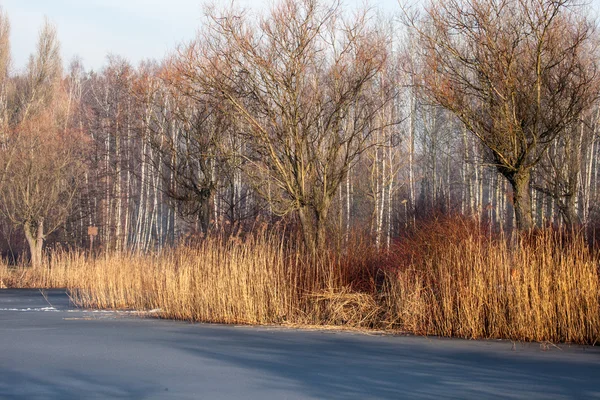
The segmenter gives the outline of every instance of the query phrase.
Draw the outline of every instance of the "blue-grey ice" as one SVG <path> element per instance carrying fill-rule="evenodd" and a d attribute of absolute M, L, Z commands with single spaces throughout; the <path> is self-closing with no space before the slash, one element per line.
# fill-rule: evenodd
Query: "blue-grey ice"
<path fill-rule="evenodd" d="M 186 323 L 162 320 L 125 313 L 93 313 L 75 309 L 64 291 L 0 290 L 0 399 L 7 399 L 378 399 L 482 399 L 486 398 L 529 399 L 600 399 L 600 349 L 594 347 L 513 343 L 509 341 L 474 341 L 402 336 L 383 336 L 354 333 L 307 331 L 264 327 L 260 328 Z"/>

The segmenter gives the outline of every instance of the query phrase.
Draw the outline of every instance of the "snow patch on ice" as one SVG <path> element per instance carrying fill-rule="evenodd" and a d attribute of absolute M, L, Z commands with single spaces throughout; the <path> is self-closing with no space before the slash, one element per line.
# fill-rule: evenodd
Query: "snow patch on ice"
<path fill-rule="evenodd" d="M 163 310 L 156 308 L 158 309 L 146 310 L 100 310 L 82 309 L 78 309 L 64 310 L 67 312 L 71 313 L 84 312 L 89 313 L 112 314 L 145 314 L 158 313 Z"/>
<path fill-rule="evenodd" d="M 100 310 L 78 309 L 59 310 L 54 307 L 41 307 L 35 308 L 30 307 L 26 308 L 0 308 L 0 311 L 28 312 L 57 312 L 61 311 L 71 313 L 86 313 L 109 314 L 151 314 L 160 313 L 162 310 L 158 308 L 150 310 Z"/>
<path fill-rule="evenodd" d="M 26 312 L 35 311 L 40 312 L 38 311 L 47 312 L 53 312 L 60 311 L 53 307 L 43 307 L 41 308 L 0 308 L 0 311 L 17 311 Z"/>

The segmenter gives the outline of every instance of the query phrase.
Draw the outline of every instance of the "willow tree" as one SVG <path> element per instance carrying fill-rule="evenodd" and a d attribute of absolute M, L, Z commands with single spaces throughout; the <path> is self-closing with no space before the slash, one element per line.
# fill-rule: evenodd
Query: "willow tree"
<path fill-rule="evenodd" d="M 297 213 L 307 246 L 314 250 L 325 246 L 327 220 L 333 198 L 351 166 L 366 147 L 370 136 L 377 129 L 375 116 L 392 96 L 382 96 L 378 74 L 383 70 L 387 57 L 385 39 L 371 22 L 367 12 L 348 18 L 342 11 L 339 3 L 323 4 L 316 0 L 282 0 L 274 5 L 268 14 L 259 18 L 235 9 L 220 11 L 209 8 L 207 24 L 195 42 L 182 51 L 180 66 L 189 83 L 190 92 L 209 95 L 217 100 L 247 144 L 246 171 L 258 192 L 269 202 L 273 211 L 279 214 Z"/>
<path fill-rule="evenodd" d="M 44 239 L 61 226 L 69 216 L 79 188 L 84 167 L 85 141 L 80 132 L 70 129 L 66 123 L 68 108 L 67 98 L 62 82 L 62 68 L 56 30 L 47 22 L 40 33 L 37 50 L 31 58 L 24 76 L 17 79 L 16 91 L 10 96 L 10 123 L 5 132 L 0 149 L 0 170 L 3 178 L 0 190 L 0 212 L 13 224 L 21 229 L 29 245 L 32 264 L 36 265 L 41 262 Z"/>
<path fill-rule="evenodd" d="M 431 0 L 422 17 L 416 17 L 409 22 L 418 30 L 424 66 L 420 82 L 424 91 L 432 101 L 450 110 L 487 148 L 497 169 L 508 181 L 512 187 L 517 228 L 526 230 L 533 227 L 530 190 L 532 171 L 552 143 L 572 126 L 591 103 L 596 95 L 597 67 L 595 62 L 597 58 L 596 25 L 583 14 L 583 10 L 572 0 Z"/>

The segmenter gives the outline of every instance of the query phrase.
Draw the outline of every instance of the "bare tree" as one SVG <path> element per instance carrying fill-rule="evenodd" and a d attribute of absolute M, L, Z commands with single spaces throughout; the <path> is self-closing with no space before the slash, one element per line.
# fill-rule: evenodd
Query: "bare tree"
<path fill-rule="evenodd" d="M 69 129 L 66 123 L 68 111 L 68 102 L 66 93 L 62 85 L 62 70 L 56 31 L 50 24 L 46 23 L 40 34 L 37 51 L 30 59 L 25 78 L 16 88 L 23 91 L 12 97 L 18 101 L 12 109 L 14 113 L 7 133 L 0 149 L 0 169 L 3 175 L 3 183 L 0 193 L 0 212 L 12 223 L 22 229 L 30 247 L 31 260 L 34 265 L 41 262 L 43 243 L 47 235 L 62 225 L 70 212 L 83 168 L 84 147 L 85 139 Z"/>
<path fill-rule="evenodd" d="M 581 13 L 581 9 L 572 0 L 433 0 L 426 9 L 425 17 L 412 19 L 410 23 L 418 29 L 425 68 L 421 81 L 422 87 L 431 100 L 453 112 L 481 141 L 489 150 L 496 168 L 511 184 L 518 229 L 527 230 L 533 226 L 530 189 L 532 169 L 539 161 L 556 138 L 575 122 L 596 96 L 597 67 L 590 59 L 597 59 L 596 26 Z"/>
<path fill-rule="evenodd" d="M 372 133 L 378 129 L 375 116 L 392 96 L 382 96 L 376 77 L 385 65 L 387 56 L 385 40 L 369 22 L 369 13 L 358 14 L 353 20 L 345 18 L 338 3 L 325 5 L 315 0 L 283 0 L 275 5 L 267 16 L 260 18 L 257 25 L 247 13 L 230 10 L 220 14 L 210 8 L 208 23 L 198 40 L 183 51 L 180 68 L 188 78 L 191 93 L 208 94 L 220 102 L 250 146 L 248 153 L 244 155 L 249 167 L 246 171 L 260 194 L 268 200 L 274 212 L 283 215 L 297 211 L 307 246 L 314 250 L 325 245 L 327 219 L 332 200 L 351 166 L 364 150 Z"/>
<path fill-rule="evenodd" d="M 29 245 L 32 264 L 37 265 L 41 261 L 43 244 L 46 237 L 60 227 L 71 213 L 77 191 L 82 183 L 80 179 L 84 168 L 82 147 L 85 142 L 83 138 L 71 132 L 66 132 L 58 126 L 53 113 L 45 113 L 28 119 L 17 127 L 12 133 L 0 155 L 0 166 L 6 173 L 6 180 L 0 193 L 1 211 L 8 220 L 22 229 Z"/>
<path fill-rule="evenodd" d="M 148 77 L 145 84 L 138 85 L 137 95 L 146 108 L 142 133 L 150 146 L 159 156 L 152 160 L 151 168 L 162 177 L 163 189 L 167 196 L 177 203 L 179 213 L 184 217 L 199 222 L 202 232 L 207 233 L 211 225 L 214 197 L 216 193 L 219 178 L 226 167 L 219 143 L 224 142 L 230 124 L 208 96 L 190 98 L 186 93 L 185 85 L 181 83 L 181 77 L 176 67 L 169 65 L 161 71 L 160 76 Z"/>

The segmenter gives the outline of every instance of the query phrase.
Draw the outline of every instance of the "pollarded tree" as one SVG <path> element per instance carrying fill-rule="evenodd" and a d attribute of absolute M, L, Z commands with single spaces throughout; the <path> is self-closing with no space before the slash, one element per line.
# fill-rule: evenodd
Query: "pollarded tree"
<path fill-rule="evenodd" d="M 391 85 L 382 90 L 378 76 L 387 62 L 386 40 L 370 22 L 368 12 L 347 19 L 339 4 L 323 4 L 316 0 L 283 0 L 274 5 L 269 15 L 254 20 L 248 13 L 231 10 L 220 13 L 209 9 L 207 24 L 197 40 L 182 52 L 179 67 L 186 79 L 189 93 L 198 97 L 207 94 L 218 100 L 224 113 L 232 120 L 248 145 L 246 172 L 257 190 L 270 204 L 273 210 L 282 215 L 294 212 L 299 216 L 306 244 L 313 251 L 324 246 L 326 237 L 326 224 L 333 198 L 351 166 L 365 149 L 373 132 L 381 128 L 376 121 L 377 112 L 391 99 Z"/>
<path fill-rule="evenodd" d="M 517 224 L 520 230 L 530 229 L 532 225 L 530 185 L 532 170 L 544 155 L 549 146 L 575 122 L 595 98 L 598 74 L 595 62 L 598 58 L 595 24 L 583 15 L 583 10 L 570 0 L 431 0 L 424 17 L 411 19 L 411 23 L 418 31 L 424 64 L 421 86 L 430 99 L 454 113 L 489 150 L 497 170 L 511 183 Z"/>

